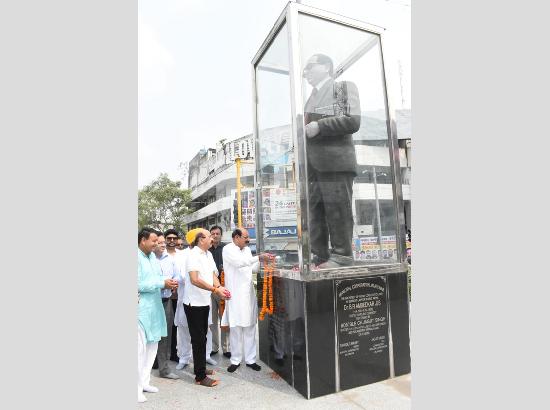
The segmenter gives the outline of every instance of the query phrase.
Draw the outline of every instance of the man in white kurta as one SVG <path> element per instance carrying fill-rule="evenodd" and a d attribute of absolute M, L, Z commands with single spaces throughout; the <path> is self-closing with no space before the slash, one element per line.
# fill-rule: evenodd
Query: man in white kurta
<path fill-rule="evenodd" d="M 256 343 L 255 339 L 257 319 L 257 301 L 253 283 L 252 271 L 257 271 L 259 267 L 259 256 L 253 256 L 249 247 L 249 235 L 247 229 L 239 228 L 233 231 L 232 236 L 233 242 L 223 246 L 223 258 L 225 277 L 225 286 L 231 293 L 231 299 L 226 301 L 226 305 L 222 319 L 222 326 L 230 326 L 231 364 L 227 370 L 232 373 L 239 367 L 244 355 L 245 364 L 254 370 L 258 371 L 262 368 L 256 363 Z"/>

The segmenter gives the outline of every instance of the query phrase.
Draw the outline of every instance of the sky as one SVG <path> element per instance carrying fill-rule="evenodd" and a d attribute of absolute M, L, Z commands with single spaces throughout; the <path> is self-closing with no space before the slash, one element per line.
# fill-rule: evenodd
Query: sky
<path fill-rule="evenodd" d="M 138 189 L 148 184 L 165 171 L 173 180 L 182 180 L 180 164 L 189 161 L 203 148 L 213 148 L 222 137 L 230 140 L 252 133 L 253 122 L 251 61 L 288 2 L 287 0 L 139 0 L 138 7 Z M 410 0 L 301 0 L 302 4 L 322 9 L 386 28 L 384 47 L 390 97 L 395 108 L 410 108 Z M 183 187 L 187 187 L 187 181 L 183 180 Z"/>

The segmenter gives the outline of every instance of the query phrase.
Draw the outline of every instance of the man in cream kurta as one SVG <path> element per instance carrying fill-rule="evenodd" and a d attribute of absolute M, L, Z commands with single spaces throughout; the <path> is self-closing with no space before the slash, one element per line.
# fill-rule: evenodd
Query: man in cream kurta
<path fill-rule="evenodd" d="M 257 301 L 252 279 L 253 271 L 257 271 L 259 267 L 259 256 L 253 256 L 248 246 L 249 240 L 248 231 L 242 227 L 233 231 L 232 236 L 233 242 L 223 246 L 223 257 L 225 277 L 225 287 L 231 292 L 232 298 L 226 301 L 226 305 L 222 319 L 222 326 L 230 326 L 231 364 L 227 370 L 232 373 L 239 367 L 244 355 L 245 364 L 254 370 L 258 371 L 262 368 L 256 363 L 256 343 L 255 338 L 257 319 Z"/>

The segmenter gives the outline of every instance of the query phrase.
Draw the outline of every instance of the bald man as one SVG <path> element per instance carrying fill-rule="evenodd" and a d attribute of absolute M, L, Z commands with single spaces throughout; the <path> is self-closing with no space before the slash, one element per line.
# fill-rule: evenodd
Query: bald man
<path fill-rule="evenodd" d="M 211 294 L 213 293 L 222 299 L 230 299 L 230 292 L 220 285 L 217 275 L 217 269 L 212 255 L 208 250 L 212 244 L 212 238 L 210 232 L 205 229 L 198 230 L 192 243 L 193 247 L 189 254 L 186 269 L 189 275 L 189 281 L 186 285 L 184 290 L 183 305 L 188 324 L 193 354 L 194 370 L 196 383 L 208 387 L 215 387 L 219 381 L 207 376 L 214 374 L 213 370 L 206 370 L 206 346 L 208 326 L 208 320 L 211 302 Z"/>

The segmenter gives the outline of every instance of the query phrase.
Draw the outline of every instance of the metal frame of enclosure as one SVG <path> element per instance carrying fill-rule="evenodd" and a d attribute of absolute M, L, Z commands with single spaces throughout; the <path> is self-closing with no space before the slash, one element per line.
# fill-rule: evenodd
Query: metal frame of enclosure
<path fill-rule="evenodd" d="M 316 292 L 315 283 L 319 281 L 332 281 L 329 287 L 336 293 L 336 283 L 349 279 L 380 276 L 384 278 L 384 284 L 389 283 L 388 275 L 407 273 L 405 222 L 398 141 L 395 120 L 388 96 L 383 51 L 383 28 L 301 4 L 289 3 L 281 14 L 252 61 L 253 104 L 254 132 L 256 152 L 256 216 L 257 250 L 263 253 L 266 249 L 266 242 L 263 233 L 266 227 L 262 214 L 263 195 L 262 170 L 262 144 L 266 141 L 261 138 L 263 126 L 259 125 L 261 113 L 258 107 L 261 89 L 264 85 L 258 78 L 258 73 L 263 70 L 288 76 L 290 94 L 288 123 L 292 148 L 292 166 L 287 170 L 295 180 L 296 209 L 296 246 L 294 250 L 297 256 L 293 269 L 277 269 L 277 276 L 282 283 L 287 280 L 297 283 L 303 294 L 303 309 L 305 332 L 306 373 L 307 385 L 303 390 L 298 389 L 305 397 L 310 398 L 347 388 L 341 385 L 341 373 L 337 342 L 334 343 L 334 352 L 325 352 L 336 356 L 334 370 L 334 387 L 326 391 L 312 389 L 311 372 L 311 359 L 309 334 L 308 313 L 308 297 Z M 300 30 L 300 20 L 301 16 L 309 16 L 324 22 L 354 29 L 359 35 L 368 34 L 373 41 L 365 41 L 349 55 L 342 57 L 334 67 L 335 78 L 341 75 L 368 51 L 380 54 L 376 56 L 381 65 L 381 94 L 383 100 L 387 138 L 387 145 L 380 145 L 388 151 L 391 174 L 391 194 L 395 232 L 395 255 L 386 261 L 382 259 L 330 269 L 313 270 L 311 261 L 309 204 L 306 136 L 304 124 L 304 86 L 302 78 L 302 68 L 305 62 L 301 53 Z M 270 50 L 275 40 L 285 42 L 286 35 L 288 64 L 278 66 L 261 61 Z M 392 329 L 392 315 L 390 309 L 390 292 L 386 286 L 388 332 L 389 378 L 409 371 L 395 371 Z M 335 298 L 333 313 L 335 318 L 334 337 L 338 342 L 337 302 Z M 287 382 L 294 386 L 295 368 L 292 365 Z M 373 171 L 375 190 L 376 186 L 376 171 Z M 264 285 L 258 277 L 259 290 Z M 403 368 L 410 370 L 410 363 Z M 380 225 L 377 234 L 382 235 Z M 408 314 L 408 298 L 405 306 Z M 262 343 L 262 331 L 260 331 L 260 343 Z M 408 345 L 408 323 L 407 319 L 407 341 Z M 285 30 L 284 36 L 278 36 Z"/>
<path fill-rule="evenodd" d="M 292 127 L 294 143 L 301 155 L 298 159 L 298 171 L 301 176 L 306 176 L 305 162 L 306 149 L 304 145 L 303 108 L 303 96 L 300 88 L 296 83 L 296 79 L 301 77 L 298 37 L 298 14 L 302 13 L 372 33 L 380 36 L 382 60 L 383 65 L 383 28 L 305 5 L 290 2 L 278 19 L 271 31 L 252 60 L 253 103 L 254 133 L 257 150 L 260 146 L 258 134 L 257 109 L 256 70 L 258 63 L 283 25 L 287 23 L 290 55 L 290 83 L 291 91 Z M 392 182 L 394 205 L 396 210 L 397 244 L 397 263 L 379 263 L 374 265 L 346 267 L 346 275 L 381 274 L 385 273 L 400 272 L 407 269 L 405 242 L 405 223 L 399 158 L 396 126 L 390 101 L 385 91 L 387 126 L 390 144 L 393 184 Z M 299 261 L 304 279 L 312 280 L 322 279 L 333 276 L 331 272 L 327 272 L 322 275 L 310 275 L 309 265 L 305 261 L 309 259 L 303 244 L 308 242 L 308 217 L 307 212 L 301 212 L 298 222 L 298 233 Z M 307 196 L 306 177 L 301 177 L 296 188 L 300 209 L 307 210 Z M 257 218 L 257 232 L 261 232 L 263 225 L 262 218 Z M 259 181 L 260 167 L 260 161 L 256 161 L 256 181 Z M 263 249 L 263 238 L 258 234 L 257 249 Z M 383 81 L 385 86 L 386 76 L 384 71 Z M 258 151 L 255 158 L 260 158 Z"/>

